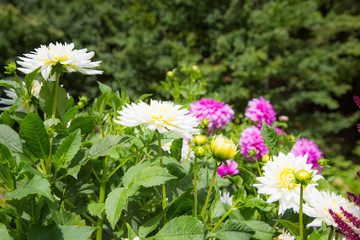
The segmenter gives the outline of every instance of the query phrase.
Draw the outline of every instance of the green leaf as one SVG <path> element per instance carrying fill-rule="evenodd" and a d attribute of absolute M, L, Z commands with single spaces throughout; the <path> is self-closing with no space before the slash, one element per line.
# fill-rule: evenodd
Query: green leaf
<path fill-rule="evenodd" d="M 216 238 L 222 240 L 227 240 L 240 239 L 244 240 L 251 239 L 255 232 L 253 229 L 246 224 L 242 222 L 235 220 L 227 220 L 221 230 L 220 228 L 216 233 Z"/>
<path fill-rule="evenodd" d="M 255 230 L 255 234 L 253 237 L 253 238 L 261 240 L 269 239 L 269 240 L 273 239 L 273 236 L 275 232 L 275 230 L 269 225 L 268 224 L 261 221 L 253 220 L 250 220 L 246 221 L 241 221 L 244 223 L 249 226 L 254 230 Z"/>
<path fill-rule="evenodd" d="M 39 101 L 40 107 L 42 111 L 50 116 L 52 115 L 52 111 L 54 99 L 55 82 L 45 81 L 40 91 L 39 97 Z M 59 118 L 65 125 L 65 113 L 67 109 L 67 105 L 68 101 L 67 94 L 64 88 L 58 86 L 58 92 L 56 102 L 56 118 Z"/>
<path fill-rule="evenodd" d="M 330 191 L 330 185 L 327 181 L 323 179 L 319 179 L 319 180 L 315 182 L 319 185 L 315 186 L 319 191 Z"/>
<path fill-rule="evenodd" d="M 276 219 L 277 222 L 279 223 L 285 228 L 294 236 L 298 236 L 299 234 L 299 228 L 298 224 L 293 223 L 289 221 L 280 219 Z"/>
<path fill-rule="evenodd" d="M 154 217 L 151 218 L 140 226 L 139 229 L 138 234 L 139 232 L 139 237 L 143 237 L 144 238 L 150 233 L 160 224 L 160 220 L 162 219 L 165 214 L 167 210 L 168 209 L 165 209 L 162 211 Z"/>
<path fill-rule="evenodd" d="M 171 219 L 175 217 L 185 213 L 193 208 L 193 204 L 192 195 L 193 187 L 187 187 L 185 192 L 183 193 L 174 200 L 169 207 L 166 214 L 167 219 Z"/>
<path fill-rule="evenodd" d="M 140 103 L 138 102 L 142 101 L 147 98 L 153 95 L 154 94 L 142 94 L 135 102 L 135 104 Z"/>
<path fill-rule="evenodd" d="M 172 157 L 173 157 L 179 162 L 181 161 L 182 151 L 183 140 L 181 137 L 180 139 L 176 139 L 171 143 L 170 152 Z"/>
<path fill-rule="evenodd" d="M 245 207 L 255 207 L 261 210 L 266 211 L 271 211 L 274 207 L 274 205 L 268 203 L 262 199 L 260 198 L 248 198 L 244 206 Z"/>
<path fill-rule="evenodd" d="M 108 220 L 112 228 L 114 229 L 116 224 L 120 218 L 121 214 L 127 199 L 127 193 L 126 189 L 121 187 L 122 188 L 116 188 L 110 192 L 105 202 L 105 206 L 106 214 Z"/>
<path fill-rule="evenodd" d="M 17 90 L 20 90 L 20 84 L 19 86 L 18 82 L 11 80 L 0 80 L 0 86 L 10 88 Z"/>
<path fill-rule="evenodd" d="M 280 138 L 276 131 L 276 130 L 271 127 L 265 122 L 263 121 L 262 123 L 261 134 L 264 140 L 265 145 L 268 146 L 270 155 L 276 155 L 279 151 L 281 144 Z"/>
<path fill-rule="evenodd" d="M 150 187 L 159 185 L 164 183 L 169 180 L 177 178 L 172 175 L 168 173 L 168 170 L 159 166 L 152 166 L 144 169 L 141 172 L 137 177 L 133 179 L 135 185 L 136 184 L 141 185 L 145 187 Z"/>
<path fill-rule="evenodd" d="M 203 224 L 200 221 L 193 217 L 187 216 L 180 216 L 182 217 L 178 217 L 171 220 L 155 235 L 155 239 L 160 240 L 164 239 L 169 240 L 183 240 L 187 239 L 196 240 L 201 240 L 205 239 L 206 235 L 206 234 L 203 228 Z"/>
<path fill-rule="evenodd" d="M 101 156 L 105 156 L 108 155 L 116 158 L 118 155 L 115 149 L 127 139 L 123 137 L 116 135 L 110 135 L 98 140 L 98 141 L 93 144 L 88 153 L 88 158 L 93 158 Z"/>
<path fill-rule="evenodd" d="M 34 155 L 38 158 L 46 159 L 49 154 L 49 145 L 50 147 L 48 136 L 43 123 L 41 119 L 38 115 L 33 113 L 29 113 L 25 118 L 20 126 L 20 133 L 21 137 L 25 140 L 26 145 Z"/>
<path fill-rule="evenodd" d="M 80 226 L 82 227 L 76 226 L 57 226 L 53 228 L 52 229 L 50 236 L 52 240 L 87 240 L 91 237 L 92 233 L 97 229 L 96 227 Z"/>
<path fill-rule="evenodd" d="M 297 136 L 295 140 L 289 140 L 288 136 L 283 134 L 282 135 L 283 145 L 281 149 L 281 153 L 282 152 L 285 154 L 287 154 L 291 152 L 292 148 L 297 141 L 299 139 L 300 135 Z"/>
<path fill-rule="evenodd" d="M 320 230 L 314 230 L 310 235 L 308 238 L 308 240 L 327 240 L 328 238 L 328 234 L 325 222 L 323 220 L 322 225 L 322 226 Z"/>
<path fill-rule="evenodd" d="M 1 124 L 0 127 L 0 143 L 1 143 L 7 147 L 11 150 L 9 151 L 22 153 L 24 151 L 23 150 L 19 134 L 11 128 L 9 126 Z"/>
<path fill-rule="evenodd" d="M 34 194 L 39 194 L 49 199 L 49 200 L 54 202 L 55 200 L 51 193 L 50 185 L 48 181 L 45 179 L 37 175 L 35 175 L 24 187 L 20 187 L 14 190 L 15 191 L 7 192 L 5 193 L 7 198 L 12 199 L 21 199 L 29 195 Z"/>
<path fill-rule="evenodd" d="M 96 203 L 90 203 L 87 208 L 90 214 L 91 215 L 97 217 L 99 217 L 100 218 L 102 213 L 105 208 L 105 203 L 100 203 L 94 202 Z"/>
<path fill-rule="evenodd" d="M 133 166 L 126 171 L 123 178 L 123 183 L 126 188 L 129 189 L 129 188 L 133 182 L 132 182 L 143 170 L 145 168 L 150 164 L 149 162 L 145 162 L 145 163 L 138 164 L 134 166 Z"/>
<path fill-rule="evenodd" d="M 97 82 L 99 86 L 99 90 L 100 88 L 101 93 L 103 93 L 103 94 L 107 92 L 111 93 L 112 92 L 112 88 L 98 81 Z"/>
<path fill-rule="evenodd" d="M 55 154 L 54 163 L 56 170 L 59 170 L 60 168 L 67 167 L 67 163 L 71 161 L 75 156 L 79 150 L 81 145 L 81 137 L 80 130 L 78 129 L 65 138 L 57 149 Z"/>
<path fill-rule="evenodd" d="M 32 83 L 40 68 L 40 67 L 36 69 L 30 73 L 25 76 L 25 86 L 28 93 L 31 93 L 32 87 Z"/>
<path fill-rule="evenodd" d="M 76 129 L 80 129 L 82 135 L 85 135 L 93 131 L 93 130 L 95 126 L 95 117 L 91 116 L 81 116 L 72 120 L 70 125 L 69 130 L 71 132 L 75 131 Z"/>
<path fill-rule="evenodd" d="M 4 224 L 0 223 L 0 235 L 2 240 L 11 240 L 11 239 L 8 233 L 6 226 Z"/>

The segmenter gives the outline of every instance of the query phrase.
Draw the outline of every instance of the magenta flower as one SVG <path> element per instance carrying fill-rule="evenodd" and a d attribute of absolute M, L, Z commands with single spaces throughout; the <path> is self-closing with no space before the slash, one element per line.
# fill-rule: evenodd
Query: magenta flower
<path fill-rule="evenodd" d="M 263 156 L 269 152 L 268 148 L 264 143 L 264 142 L 263 138 L 261 134 L 261 130 L 255 126 L 251 126 L 251 127 L 245 129 L 241 134 L 241 136 L 239 142 L 240 148 L 240 152 L 244 157 L 248 158 L 253 161 L 255 160 L 254 158 L 250 158 L 249 155 L 249 151 L 253 151 L 256 147 L 257 152 L 255 156 L 258 160 L 261 160 Z"/>
<path fill-rule="evenodd" d="M 245 116 L 249 118 L 251 120 L 257 122 L 259 122 L 260 127 L 262 123 L 262 121 L 264 121 L 269 124 L 269 125 L 276 120 L 276 113 L 273 108 L 269 100 L 267 100 L 262 97 L 258 98 L 254 98 L 248 102 L 248 106 L 245 111 Z"/>
<path fill-rule="evenodd" d="M 270 126 L 274 129 L 275 129 L 278 135 L 281 136 L 282 134 L 287 135 L 286 132 L 285 132 L 281 129 L 277 127 L 273 126 Z"/>
<path fill-rule="evenodd" d="M 209 131 L 208 135 L 212 134 L 215 130 L 219 130 L 221 129 L 234 119 L 234 110 L 227 104 L 211 99 L 202 98 L 202 99 L 194 102 L 190 107 L 189 113 L 195 115 L 201 122 L 204 117 L 209 123 L 207 127 Z"/>
<path fill-rule="evenodd" d="M 318 168 L 319 164 L 318 165 L 318 160 L 322 158 L 322 152 L 319 148 L 314 142 L 309 140 L 305 138 L 300 138 L 294 145 L 291 151 L 296 157 L 300 155 L 303 156 L 307 153 L 308 153 L 308 158 L 307 162 L 308 164 L 312 164 L 312 168 Z"/>
<path fill-rule="evenodd" d="M 234 175 L 238 173 L 239 172 L 238 167 L 238 163 L 234 161 L 228 160 L 226 162 L 228 166 L 227 168 L 223 162 L 222 164 L 219 168 L 218 166 L 217 172 L 220 177 L 224 178 L 225 175 Z"/>

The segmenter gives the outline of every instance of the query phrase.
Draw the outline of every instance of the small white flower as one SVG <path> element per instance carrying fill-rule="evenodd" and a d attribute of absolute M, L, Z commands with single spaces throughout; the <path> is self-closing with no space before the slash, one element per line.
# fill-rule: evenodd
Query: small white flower
<path fill-rule="evenodd" d="M 258 194 L 267 194 L 271 197 L 266 201 L 269 203 L 279 201 L 279 214 L 283 214 L 286 210 L 293 208 L 294 212 L 299 212 L 300 185 L 293 182 L 294 178 L 294 174 L 300 170 L 305 170 L 311 173 L 317 173 L 317 170 L 311 170 L 312 164 L 306 164 L 308 155 L 295 157 L 291 152 L 287 155 L 280 153 L 278 157 L 276 156 L 273 157 L 273 161 L 266 162 L 263 168 L 264 172 L 264 177 L 258 177 L 257 179 L 261 183 L 253 185 L 258 188 Z M 316 181 L 322 178 L 320 175 L 315 175 L 311 180 Z M 304 194 L 306 194 L 307 189 L 312 187 L 316 184 L 310 184 L 304 189 Z"/>
<path fill-rule="evenodd" d="M 284 229 L 282 230 L 282 234 L 281 234 L 275 239 L 280 240 L 295 240 L 295 237 L 290 234 L 289 232 Z"/>
<path fill-rule="evenodd" d="M 308 227 L 313 226 L 317 227 L 321 226 L 323 221 L 328 225 L 331 225 L 337 227 L 337 225 L 329 212 L 329 208 L 336 213 L 340 217 L 344 219 L 348 223 L 356 230 L 354 226 L 346 220 L 340 208 L 341 207 L 346 211 L 358 218 L 360 218 L 360 209 L 353 203 L 347 200 L 343 197 L 332 192 L 326 191 L 319 191 L 315 188 L 311 188 L 308 194 L 304 195 L 304 200 L 307 202 L 304 206 L 304 213 L 309 216 L 315 218 L 311 223 L 307 225 Z"/>
<path fill-rule="evenodd" d="M 223 192 L 223 194 L 221 190 L 219 191 L 220 195 L 220 199 L 222 203 L 229 204 L 231 207 L 233 203 L 232 204 L 233 196 L 231 196 L 229 192 Z"/>
<path fill-rule="evenodd" d="M 6 110 L 12 107 L 13 106 L 18 98 L 18 97 L 16 94 L 14 89 L 10 89 L 8 90 L 4 90 L 5 93 L 8 98 L 0 98 L 0 104 L 7 105 L 7 106 L 1 108 L 1 110 Z M 32 82 L 31 95 L 38 99 L 39 98 L 39 94 L 42 86 L 42 83 L 37 80 L 33 80 Z M 25 103 L 20 103 L 15 111 L 27 113 L 27 109 Z M 32 106 L 30 106 L 30 111 L 34 111 L 34 107 Z M 25 84 L 26 83 L 22 82 L 23 85 L 25 90 Z"/>
<path fill-rule="evenodd" d="M 74 43 L 66 44 L 68 43 L 62 44 L 57 42 L 56 44 L 50 43 L 48 47 L 43 45 L 28 54 L 24 54 L 25 57 L 19 57 L 20 61 L 16 62 L 23 67 L 17 69 L 26 74 L 33 72 L 36 69 L 40 67 L 40 71 L 44 79 L 47 80 L 49 79 L 52 67 L 59 63 L 63 65 L 68 72 L 73 72 L 77 71 L 87 75 L 102 74 L 102 71 L 90 69 L 99 66 L 100 61 L 95 62 L 91 62 L 91 58 L 94 56 L 94 52 L 87 52 L 86 48 L 78 50 L 73 50 L 74 46 Z"/>
<path fill-rule="evenodd" d="M 151 100 L 149 105 L 141 101 L 137 104 L 133 103 L 131 105 L 127 104 L 122 110 L 118 112 L 120 115 L 115 122 L 121 125 L 129 127 L 134 127 L 139 125 L 146 124 L 149 130 L 157 130 L 161 133 L 171 131 L 179 137 L 184 138 L 191 138 L 195 134 L 199 134 L 201 130 L 194 128 L 199 125 L 198 119 L 189 113 L 188 109 L 181 109 L 181 105 L 175 105 L 171 102 L 164 102 L 153 100 Z"/>

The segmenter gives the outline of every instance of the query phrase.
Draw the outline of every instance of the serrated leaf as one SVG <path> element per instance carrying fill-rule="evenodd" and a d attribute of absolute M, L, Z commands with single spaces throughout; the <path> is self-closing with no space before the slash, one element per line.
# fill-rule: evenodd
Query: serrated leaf
<path fill-rule="evenodd" d="M 192 195 L 193 187 L 187 187 L 185 192 L 183 193 L 174 200 L 169 207 L 166 214 L 167 219 L 171 219 L 192 209 L 193 208 L 193 204 Z"/>
<path fill-rule="evenodd" d="M 52 115 L 52 111 L 53 105 L 54 100 L 55 82 L 45 81 L 40 91 L 39 96 L 39 104 L 42 111 L 50 116 Z M 56 118 L 59 118 L 65 125 L 65 114 L 67 107 L 68 100 L 66 90 L 60 86 L 58 86 L 58 90 L 56 102 Z"/>
<path fill-rule="evenodd" d="M 7 147 L 11 150 L 9 151 L 22 153 L 24 151 L 23 150 L 19 134 L 11 128 L 9 126 L 1 124 L 0 127 L 0 143 L 1 143 Z"/>
<path fill-rule="evenodd" d="M 123 183 L 126 188 L 129 189 L 130 185 L 135 178 L 137 178 L 137 175 L 141 174 L 142 170 L 148 166 L 149 164 L 149 162 L 145 162 L 145 163 L 138 164 L 134 166 L 133 166 L 126 171 L 123 178 Z"/>
<path fill-rule="evenodd" d="M 88 154 L 88 158 L 92 158 L 96 157 L 109 155 L 115 157 L 117 156 L 116 150 L 116 146 L 117 147 L 124 142 L 125 138 L 121 136 L 115 135 L 110 135 L 100 139 L 94 143 L 90 149 Z"/>
<path fill-rule="evenodd" d="M 168 173 L 168 170 L 159 166 L 152 166 L 146 168 L 133 180 L 135 185 L 136 184 L 141 185 L 145 187 L 149 187 L 156 186 L 162 184 L 163 184 L 167 181 L 173 179 L 177 178 L 176 177 Z"/>
<path fill-rule="evenodd" d="M 7 198 L 12 199 L 21 199 L 29 195 L 34 194 L 39 194 L 49 199 L 49 200 L 54 202 L 55 200 L 51 193 L 50 185 L 48 181 L 45 179 L 37 175 L 35 175 L 24 187 L 20 187 L 14 190 L 15 191 L 7 192 L 5 193 Z"/>
<path fill-rule="evenodd" d="M 2 240 L 11 240 L 11 239 L 8 233 L 6 226 L 4 224 L 0 223 L 0 235 Z"/>
<path fill-rule="evenodd" d="M 187 240 L 185 239 L 192 240 L 202 240 L 206 238 L 206 234 L 203 228 L 203 224 L 200 221 L 193 217 L 187 216 L 181 216 L 171 220 L 155 235 L 155 239 L 160 240 L 164 239 L 169 240 Z"/>
<path fill-rule="evenodd" d="M 269 148 L 269 154 L 272 155 L 276 155 L 279 151 L 281 144 L 280 138 L 276 131 L 276 130 L 271 127 L 265 122 L 263 121 L 262 123 L 261 134 L 264 140 L 264 144 Z"/>
<path fill-rule="evenodd" d="M 167 210 L 168 209 L 165 209 L 162 211 L 154 217 L 151 218 L 146 222 L 139 227 L 139 232 L 138 230 L 139 236 L 144 238 L 150 233 L 160 224 L 160 220 L 162 219 L 165 214 Z"/>
<path fill-rule="evenodd" d="M 298 236 L 299 234 L 299 228 L 298 224 L 293 223 L 289 221 L 280 219 L 276 219 L 277 222 L 279 223 L 285 228 L 294 236 Z"/>
<path fill-rule="evenodd" d="M 80 129 L 82 135 L 85 135 L 93 131 L 93 130 L 95 126 L 95 117 L 91 116 L 81 116 L 72 120 L 70 125 L 69 130 L 71 132 L 75 131 L 76 129 Z"/>
<path fill-rule="evenodd" d="M 90 203 L 87 208 L 90 214 L 91 215 L 97 217 L 99 217 L 100 218 L 102 213 L 105 208 L 105 203 L 98 203 L 94 202 L 96 203 Z"/>
<path fill-rule="evenodd" d="M 241 239 L 248 240 L 246 239 L 251 239 L 255 232 L 253 229 L 246 224 L 242 222 L 235 220 L 231 220 L 226 221 L 224 225 L 221 229 L 216 232 L 216 238 L 219 239 L 224 240 Z"/>
<path fill-rule="evenodd" d="M 273 236 L 275 232 L 275 230 L 269 225 L 268 224 L 261 221 L 253 220 L 249 220 L 247 221 L 241 221 L 244 223 L 249 226 L 255 231 L 255 235 L 252 237 L 255 239 L 263 240 L 268 239 L 270 240 L 273 239 Z"/>
<path fill-rule="evenodd" d="M 59 226 L 59 225 L 52 228 L 51 235 L 50 235 L 52 240 L 86 240 L 90 238 L 93 232 L 97 229 L 96 227 L 82 226 L 81 227 L 77 226 L 63 226 L 65 225 Z"/>
<path fill-rule="evenodd" d="M 182 153 L 183 140 L 181 137 L 180 139 L 176 139 L 171 143 L 170 152 L 171 156 L 177 160 L 179 162 L 181 161 Z"/>
<path fill-rule="evenodd" d="M 67 167 L 67 163 L 71 161 L 75 156 L 79 150 L 81 145 L 81 137 L 80 130 L 78 129 L 65 138 L 57 149 L 55 154 L 54 163 L 56 170 L 59 170 L 60 168 Z"/>
<path fill-rule="evenodd" d="M 269 211 L 274 208 L 272 206 L 268 203 L 262 199 L 260 198 L 250 198 L 249 200 L 248 198 L 244 206 L 245 207 L 255 207 L 264 211 Z"/>
<path fill-rule="evenodd" d="M 20 134 L 23 139 L 25 139 L 25 143 L 32 153 L 38 158 L 46 159 L 49 154 L 49 148 L 50 146 L 48 136 L 44 125 L 42 120 L 38 115 L 33 113 L 29 113 L 24 119 L 20 127 Z"/>
<path fill-rule="evenodd" d="M 121 214 L 127 199 L 127 193 L 126 189 L 121 187 L 122 188 L 117 188 L 111 191 L 108 196 L 105 202 L 105 206 L 106 214 L 108 220 L 112 228 L 114 229 L 116 224 L 120 218 Z"/>

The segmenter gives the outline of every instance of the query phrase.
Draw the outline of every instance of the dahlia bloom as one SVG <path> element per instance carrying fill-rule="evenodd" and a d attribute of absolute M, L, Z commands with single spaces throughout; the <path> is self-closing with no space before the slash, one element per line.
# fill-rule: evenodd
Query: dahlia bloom
<path fill-rule="evenodd" d="M 255 126 L 251 126 L 251 127 L 245 129 L 241 134 L 241 136 L 239 142 L 240 148 L 240 152 L 244 157 L 249 158 L 249 152 L 255 149 L 256 147 L 257 152 L 255 156 L 258 160 L 262 159 L 263 156 L 269 152 L 268 148 L 264 143 L 264 142 L 263 138 L 261 134 L 261 130 Z M 254 161 L 256 159 L 252 158 L 250 160 Z"/>
<path fill-rule="evenodd" d="M 194 114 L 199 120 L 201 122 L 203 118 L 207 119 L 209 123 L 207 127 L 209 130 L 209 135 L 216 130 L 220 130 L 221 129 L 234 119 L 234 110 L 227 104 L 211 99 L 202 98 L 201 100 L 196 101 L 190 105 L 190 113 Z"/>
<path fill-rule="evenodd" d="M 131 105 L 127 104 L 122 110 L 117 113 L 121 114 L 113 121 L 121 125 L 129 127 L 134 127 L 142 124 L 147 125 L 148 130 L 157 130 L 161 133 L 172 131 L 176 136 L 183 138 L 190 138 L 194 135 L 200 133 L 200 130 L 195 128 L 199 125 L 198 119 L 191 114 L 190 115 L 188 109 L 181 109 L 182 106 L 178 105 L 175 105 L 171 102 L 166 102 L 151 100 L 150 105 L 145 103 L 141 101 L 137 104 L 133 103 Z"/>
<path fill-rule="evenodd" d="M 305 138 L 300 138 L 294 145 L 291 151 L 295 156 L 304 156 L 307 152 L 308 156 L 308 164 L 312 164 L 312 168 L 318 168 L 319 164 L 318 165 L 318 160 L 322 158 L 322 152 L 319 148 L 314 142 L 309 140 Z"/>
<path fill-rule="evenodd" d="M 18 97 L 14 89 L 10 89 L 8 90 L 4 90 L 5 93 L 8 98 L 0 98 L 0 104 L 7 105 L 7 106 L 1 108 L 1 110 L 6 110 L 11 108 L 16 102 L 18 98 Z M 37 80 L 33 80 L 32 82 L 31 95 L 32 96 L 38 99 L 39 98 L 39 94 L 42 86 L 42 83 Z M 27 111 L 25 103 L 20 103 L 15 111 L 27 113 Z M 34 106 L 30 106 L 30 111 L 34 111 Z M 25 84 L 23 81 L 23 85 L 25 88 Z M 26 88 L 25 91 L 27 91 Z"/>
<path fill-rule="evenodd" d="M 225 175 L 234 175 L 238 173 L 239 172 L 238 167 L 238 163 L 234 161 L 228 160 L 226 161 L 227 165 L 227 168 L 226 166 L 223 162 L 219 168 L 218 166 L 217 172 L 220 177 L 224 178 Z"/>
<path fill-rule="evenodd" d="M 279 214 L 283 214 L 288 209 L 292 208 L 295 212 L 299 212 L 300 184 L 295 183 L 293 180 L 295 179 L 294 172 L 297 172 L 301 170 L 305 170 L 314 174 L 312 180 L 316 181 L 322 178 L 321 176 L 316 174 L 318 170 L 311 170 L 311 165 L 307 163 L 307 155 L 295 157 L 292 153 L 287 154 L 279 153 L 279 156 L 274 156 L 272 161 L 266 162 L 263 168 L 263 177 L 256 177 L 260 184 L 253 184 L 258 189 L 258 193 L 270 195 L 269 199 L 266 201 L 269 203 L 279 201 Z M 308 184 L 304 190 L 305 195 L 308 189 L 314 187 L 315 184 Z"/>
<path fill-rule="evenodd" d="M 309 216 L 315 218 L 311 223 L 307 225 L 308 227 L 313 226 L 317 227 L 321 226 L 323 220 L 327 225 L 337 227 L 338 225 L 335 220 L 332 216 L 331 212 L 335 213 L 338 216 L 343 220 L 347 222 L 346 217 L 345 211 L 349 213 L 358 218 L 360 217 L 360 210 L 358 206 L 339 195 L 337 195 L 333 192 L 325 191 L 319 191 L 315 188 L 311 188 L 313 189 L 309 189 L 308 193 L 303 195 L 306 202 L 304 206 L 304 213 Z M 349 222 L 349 223 L 352 228 L 356 227 Z M 360 229 L 357 229 L 358 232 Z"/>
<path fill-rule="evenodd" d="M 78 50 L 73 50 L 74 46 L 74 43 L 67 44 L 57 43 L 56 44 L 50 43 L 49 46 L 42 45 L 38 48 L 28 54 L 24 54 L 25 57 L 19 57 L 20 61 L 16 62 L 23 67 L 17 69 L 26 74 L 28 74 L 40 67 L 41 74 L 45 80 L 49 79 L 51 73 L 52 67 L 59 63 L 69 72 L 75 72 L 77 71 L 87 75 L 102 74 L 102 71 L 90 69 L 100 65 L 100 61 L 93 62 L 92 63 L 90 59 L 94 56 L 94 52 L 87 52 L 86 48 Z"/>
<path fill-rule="evenodd" d="M 249 101 L 247 109 L 245 111 L 245 116 L 249 118 L 251 120 L 257 122 L 261 125 L 262 121 L 264 121 L 269 125 L 276 120 L 276 113 L 273 108 L 269 100 L 263 99 L 265 98 L 261 97 L 259 98 L 255 98 Z"/>

